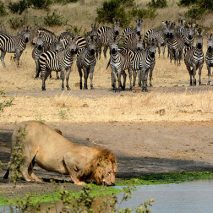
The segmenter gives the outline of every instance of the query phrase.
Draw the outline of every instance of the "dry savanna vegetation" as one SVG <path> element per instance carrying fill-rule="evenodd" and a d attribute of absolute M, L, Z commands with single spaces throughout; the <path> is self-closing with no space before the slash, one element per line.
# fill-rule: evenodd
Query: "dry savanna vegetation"
<path fill-rule="evenodd" d="M 5 59 L 6 65 L 5 70 L 0 63 L 0 89 L 6 92 L 6 96 L 0 99 L 5 99 L 11 96 L 14 98 L 12 106 L 5 108 L 0 117 L 0 122 L 17 122 L 30 119 L 50 121 L 60 121 L 64 120 L 72 122 L 105 122 L 114 121 L 129 122 L 152 121 L 208 121 L 213 119 L 213 94 L 212 87 L 206 86 L 207 80 L 207 70 L 205 64 L 202 73 L 202 81 L 203 85 L 195 88 L 188 87 L 189 83 L 189 77 L 184 62 L 179 66 L 170 63 L 166 55 L 159 58 L 157 53 L 157 55 L 153 78 L 153 86 L 148 93 L 141 93 L 140 88 L 136 88 L 133 92 L 127 91 L 114 94 L 111 90 L 111 81 L 110 68 L 106 69 L 108 59 L 101 58 L 96 64 L 94 76 L 94 91 L 79 91 L 79 77 L 75 63 L 70 77 L 71 91 L 61 92 L 61 80 L 55 80 L 55 75 L 53 72 L 53 78 L 47 80 L 47 92 L 41 92 L 41 79 L 34 80 L 35 65 L 31 56 L 32 48 L 28 45 L 21 58 L 21 65 L 19 69 L 11 59 L 11 55 L 9 53 Z M 94 23 L 96 15 L 96 9 L 102 5 L 103 1 L 93 0 L 88 0 L 64 5 L 60 4 L 51 5 L 47 12 L 56 11 L 64 16 L 67 24 L 63 26 L 48 28 L 58 34 L 71 25 L 77 26 L 82 29 L 89 30 L 91 23 Z M 162 20 L 176 20 L 181 17 L 187 9 L 184 7 L 179 7 L 176 0 L 168 0 L 168 7 L 157 10 L 157 16 L 153 19 L 144 19 L 144 31 L 151 27 L 158 26 Z M 23 15 L 29 24 L 32 24 L 38 17 L 43 15 L 46 11 L 29 8 Z M 206 26 L 212 26 L 212 14 L 209 14 L 207 18 L 203 18 L 199 22 Z M 136 4 L 140 6 L 145 6 L 149 1 L 142 1 L 136 0 Z M 11 17 L 4 17 L 3 23 L 7 26 L 7 19 Z M 129 82 L 127 77 L 127 88 Z M 205 45 L 206 47 L 206 40 L 204 40 Z"/>

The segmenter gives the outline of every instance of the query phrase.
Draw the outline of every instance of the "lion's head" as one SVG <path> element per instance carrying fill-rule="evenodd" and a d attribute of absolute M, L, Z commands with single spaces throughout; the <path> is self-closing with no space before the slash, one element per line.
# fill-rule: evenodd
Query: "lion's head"
<path fill-rule="evenodd" d="M 114 154 L 108 150 L 106 149 L 102 150 L 100 150 L 100 153 L 97 157 L 93 162 L 92 169 L 91 179 L 100 185 L 108 185 L 106 186 L 114 185 L 115 181 L 115 176 L 117 169 L 116 158 Z"/>

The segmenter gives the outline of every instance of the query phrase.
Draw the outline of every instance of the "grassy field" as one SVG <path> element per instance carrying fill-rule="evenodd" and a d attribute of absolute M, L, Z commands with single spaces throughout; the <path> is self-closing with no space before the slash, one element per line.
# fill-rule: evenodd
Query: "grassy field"
<path fill-rule="evenodd" d="M 46 93 L 41 91 L 41 79 L 36 80 L 33 78 L 35 66 L 31 56 L 31 50 L 29 47 L 23 54 L 20 68 L 16 68 L 16 65 L 10 61 L 10 55 L 6 59 L 6 70 L 0 67 L 1 73 L 0 83 L 1 89 L 14 98 L 12 106 L 5 109 L 0 118 L 1 123 L 4 121 L 13 122 L 32 119 L 50 121 L 59 121 L 64 120 L 74 122 L 101 122 L 116 121 L 129 122 L 152 121 L 208 121 L 213 119 L 213 108 L 212 104 L 213 98 L 213 93 L 212 88 L 205 85 L 207 82 L 207 70 L 204 64 L 202 75 L 202 81 L 203 85 L 195 88 L 188 87 L 189 83 L 189 77 L 183 62 L 180 67 L 170 63 L 168 59 L 162 56 L 156 59 L 157 61 L 153 77 L 153 83 L 154 87 L 150 89 L 150 93 L 141 93 L 140 88 L 136 88 L 133 92 L 128 91 L 117 93 L 111 92 L 111 81 L 110 68 L 106 70 L 107 59 L 102 58 L 97 64 L 94 75 L 94 90 L 80 91 L 79 86 L 79 78 L 75 63 L 72 70 L 70 81 L 71 87 L 71 91 L 61 92 L 61 80 L 55 80 L 55 73 L 53 73 L 53 79 L 48 79 L 46 83 L 47 89 Z M 127 87 L 129 87 L 129 80 L 127 80 Z M 9 97 L 3 97 L 0 99 L 6 99 Z"/>

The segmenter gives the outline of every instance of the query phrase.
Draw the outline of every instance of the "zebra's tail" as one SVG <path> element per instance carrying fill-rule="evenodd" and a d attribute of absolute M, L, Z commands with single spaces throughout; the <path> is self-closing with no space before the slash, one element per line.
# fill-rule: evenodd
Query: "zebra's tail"
<path fill-rule="evenodd" d="M 3 175 L 3 179 L 8 179 L 9 175 L 9 168 L 8 168 L 4 176 Z"/>
<path fill-rule="evenodd" d="M 108 69 L 108 68 L 110 64 L 110 58 L 109 61 L 108 61 L 106 69 Z"/>

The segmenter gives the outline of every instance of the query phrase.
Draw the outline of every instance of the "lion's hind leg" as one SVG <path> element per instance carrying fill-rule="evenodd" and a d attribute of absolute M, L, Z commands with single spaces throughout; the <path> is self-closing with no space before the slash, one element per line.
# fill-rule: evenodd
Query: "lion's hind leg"
<path fill-rule="evenodd" d="M 35 164 L 35 157 L 37 156 L 34 156 L 33 160 L 32 160 L 28 169 L 29 176 L 30 176 L 32 180 L 36 182 L 41 182 L 39 183 L 43 182 L 43 180 L 34 174 L 36 173 L 33 172 L 33 168 Z"/>

